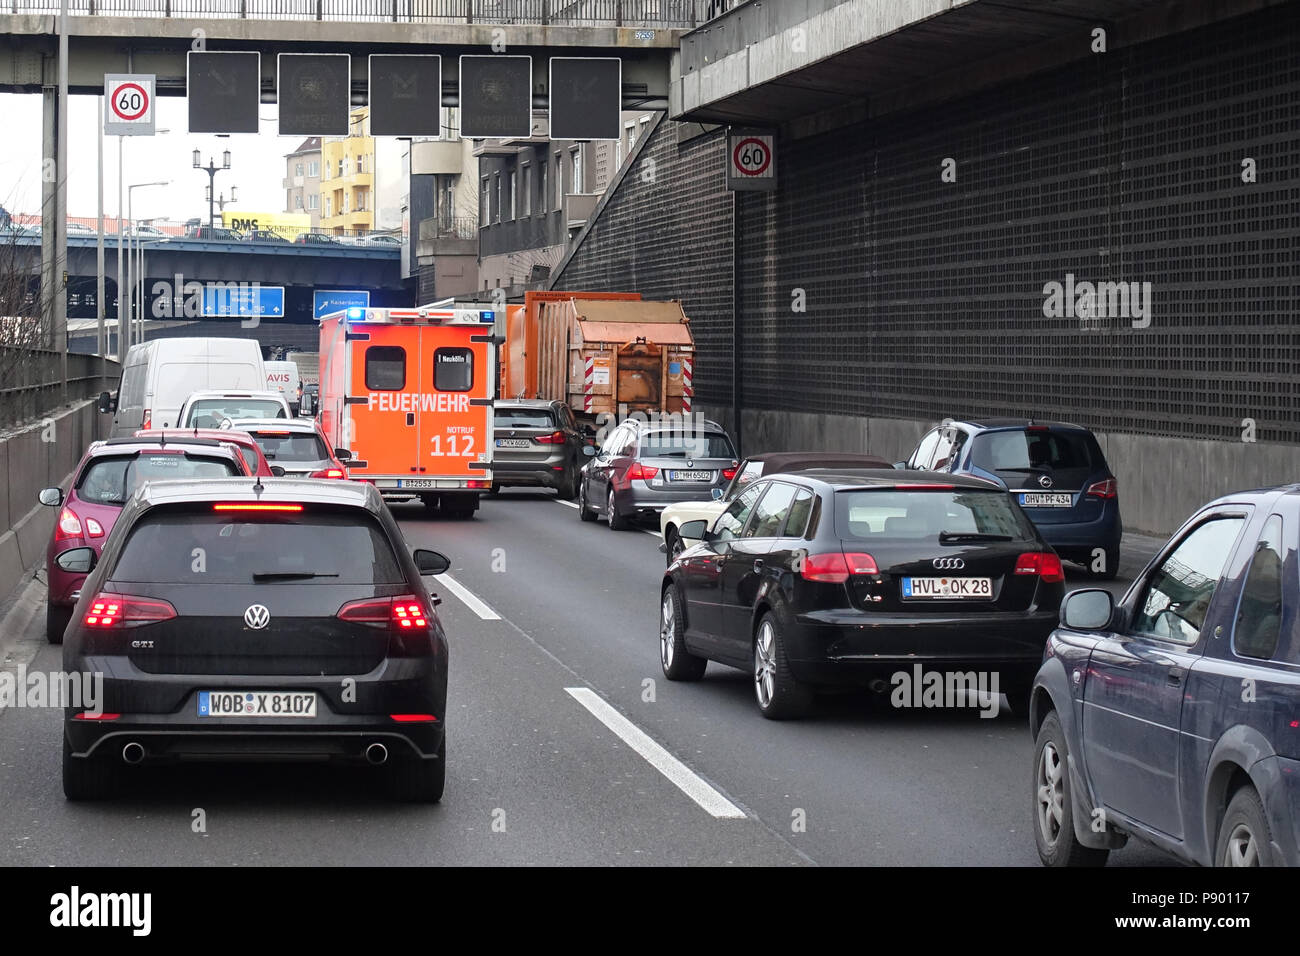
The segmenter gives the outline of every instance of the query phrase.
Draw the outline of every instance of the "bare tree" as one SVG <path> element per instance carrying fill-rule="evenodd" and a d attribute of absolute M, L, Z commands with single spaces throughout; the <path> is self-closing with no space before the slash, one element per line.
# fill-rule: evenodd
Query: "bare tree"
<path fill-rule="evenodd" d="M 50 330 L 48 318 L 41 315 L 33 263 L 39 261 L 31 246 L 23 243 L 21 228 L 10 222 L 0 225 L 0 424 L 7 425 L 35 416 L 43 404 L 41 394 L 31 386 L 46 384 L 50 379 L 52 354 L 48 349 Z"/>

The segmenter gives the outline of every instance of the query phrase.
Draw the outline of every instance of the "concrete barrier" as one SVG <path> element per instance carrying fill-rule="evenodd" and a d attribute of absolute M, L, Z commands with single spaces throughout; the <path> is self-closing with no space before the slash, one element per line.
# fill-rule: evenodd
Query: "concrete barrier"
<path fill-rule="evenodd" d="M 94 401 L 81 401 L 69 408 L 53 412 L 35 424 L 0 436 L 0 519 L 3 529 L 0 533 L 0 599 L 7 598 L 44 560 L 46 547 L 58 516 L 58 509 L 40 506 L 37 495 L 45 487 L 60 486 L 66 491 L 73 470 L 90 442 L 106 436 L 111 419 L 100 415 Z"/>
<path fill-rule="evenodd" d="M 1300 447 L 1249 442 L 1201 441 L 1125 433 L 1096 433 L 1119 484 L 1122 519 L 1126 530 L 1165 538 L 1201 505 L 1230 492 L 1300 482 Z M 762 410 L 744 410 L 742 454 L 749 455 L 772 451 L 830 450 L 874 453 L 892 462 L 908 458 L 923 434 L 936 423 L 930 421 L 813 414 Z M 697 405 L 698 412 L 720 422 L 735 436 L 733 417 L 728 407 Z"/>

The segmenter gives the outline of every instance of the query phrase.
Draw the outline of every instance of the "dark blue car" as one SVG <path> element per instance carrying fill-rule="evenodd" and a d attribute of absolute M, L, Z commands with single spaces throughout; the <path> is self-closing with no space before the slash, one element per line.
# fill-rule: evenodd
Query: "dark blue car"
<path fill-rule="evenodd" d="M 1034 832 L 1040 858 L 1047 866 L 1101 865 L 1109 852 L 1132 836 L 1197 864 L 1231 866 L 1300 865 L 1300 647 L 1297 545 L 1300 538 L 1300 485 L 1224 496 L 1197 512 L 1169 541 L 1116 604 L 1109 592 L 1091 588 L 1070 593 L 1061 607 L 1061 625 L 1051 636 L 1031 694 L 1030 723 L 1035 739 L 1033 771 Z"/>
<path fill-rule="evenodd" d="M 1006 488 L 1060 557 L 1082 564 L 1095 578 L 1110 580 L 1118 572 L 1122 531 L 1117 482 L 1094 435 L 1087 429 L 1073 424 L 1012 419 L 983 419 L 975 420 L 948 420 L 927 432 L 909 459 L 895 466 L 985 478 Z"/>

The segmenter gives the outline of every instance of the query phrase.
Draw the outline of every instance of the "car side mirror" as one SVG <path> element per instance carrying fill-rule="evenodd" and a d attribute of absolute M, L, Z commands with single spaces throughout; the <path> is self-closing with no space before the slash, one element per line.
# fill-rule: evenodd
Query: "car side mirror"
<path fill-rule="evenodd" d="M 334 455 L 341 461 L 351 460 L 353 458 L 353 454 L 350 450 L 342 448 L 334 448 Z"/>
<path fill-rule="evenodd" d="M 708 541 L 713 539 L 709 530 L 709 523 L 705 520 L 700 519 L 686 522 L 680 527 L 679 532 L 680 536 L 685 539 Z"/>
<path fill-rule="evenodd" d="M 716 501 L 722 499 L 724 493 L 722 489 L 716 487 L 712 489 L 711 494 L 712 499 Z"/>
<path fill-rule="evenodd" d="M 110 392 L 105 391 L 100 394 L 98 402 L 98 411 L 103 414 L 111 413 L 116 410 L 116 402 Z"/>
<path fill-rule="evenodd" d="M 63 494 L 60 488 L 56 487 L 43 489 L 39 492 L 38 499 L 40 503 L 45 506 L 57 507 L 63 504 Z"/>
<path fill-rule="evenodd" d="M 1094 588 L 1072 591 L 1067 595 L 1061 605 L 1060 620 L 1063 626 L 1071 629 L 1088 631 L 1105 630 L 1111 622 L 1115 610 L 1114 599 L 1110 592 L 1103 589 Z"/>
<path fill-rule="evenodd" d="M 97 561 L 97 557 L 94 549 L 89 547 L 82 547 L 64 551 L 55 558 L 55 563 L 61 570 L 71 573 L 88 573 L 94 569 Z"/>
<path fill-rule="evenodd" d="M 583 445 L 582 450 L 583 454 L 588 457 L 593 457 L 597 455 L 597 449 L 591 445 Z"/>
<path fill-rule="evenodd" d="M 413 553 L 414 560 L 421 575 L 434 575 L 443 573 L 450 568 L 450 560 L 441 553 L 428 549 L 416 548 Z"/>
<path fill-rule="evenodd" d="M 269 466 L 273 476 L 280 477 L 285 476 L 286 472 L 283 466 L 273 464 Z"/>

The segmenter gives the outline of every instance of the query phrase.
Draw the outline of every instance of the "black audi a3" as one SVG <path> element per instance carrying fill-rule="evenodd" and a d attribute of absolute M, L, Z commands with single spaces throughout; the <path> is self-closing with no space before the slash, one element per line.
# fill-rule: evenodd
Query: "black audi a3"
<path fill-rule="evenodd" d="M 430 802 L 440 800 L 444 787 L 448 642 L 421 575 L 444 572 L 450 564 L 441 553 L 420 549 L 409 555 L 399 528 L 372 484 L 280 478 L 149 482 L 130 499 L 98 558 L 88 547 L 64 552 L 58 560 L 90 571 L 64 639 L 64 671 L 92 682 L 102 674 L 100 707 L 65 711 L 63 759 L 64 795 L 73 800 L 111 797 L 135 764 L 189 760 L 328 760 L 376 765 L 399 798 Z"/>
<path fill-rule="evenodd" d="M 900 673 L 911 681 L 913 667 L 932 668 L 942 686 L 994 688 L 993 697 L 1005 692 L 1016 710 L 1023 708 L 1062 600 L 1064 576 L 1060 560 L 1004 489 L 981 479 L 910 471 L 826 469 L 756 479 L 708 528 L 702 520 L 683 525 L 682 536 L 701 539 L 669 566 L 661 585 L 660 644 L 662 670 L 670 680 L 699 680 L 710 660 L 751 671 L 760 712 L 770 719 L 802 715 L 817 690 L 839 685 L 889 686 Z"/>

